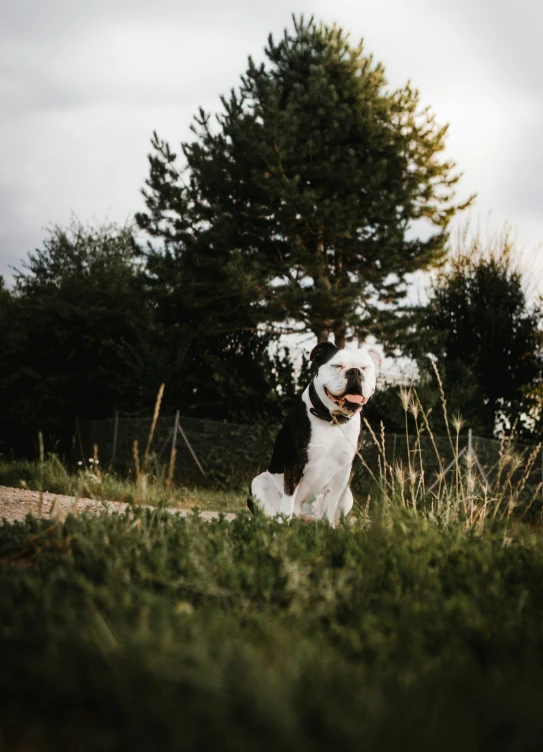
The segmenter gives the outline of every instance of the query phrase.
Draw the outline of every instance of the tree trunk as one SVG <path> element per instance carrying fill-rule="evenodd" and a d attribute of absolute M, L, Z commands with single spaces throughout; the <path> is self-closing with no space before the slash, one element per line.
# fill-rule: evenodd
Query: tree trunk
<path fill-rule="evenodd" d="M 341 349 L 345 348 L 346 335 L 346 331 L 344 327 L 339 327 L 336 329 L 334 329 L 334 336 L 336 348 L 337 347 Z"/>

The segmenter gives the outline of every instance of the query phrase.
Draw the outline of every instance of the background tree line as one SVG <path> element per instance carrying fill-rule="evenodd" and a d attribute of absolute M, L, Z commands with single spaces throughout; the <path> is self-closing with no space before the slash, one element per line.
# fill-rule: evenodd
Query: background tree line
<path fill-rule="evenodd" d="M 108 417 L 114 412 L 148 414 L 159 384 L 167 382 L 164 409 L 180 409 L 183 414 L 242 422 L 277 422 L 309 376 L 307 361 L 296 371 L 288 352 L 270 348 L 282 332 L 312 333 L 320 342 L 332 336 L 337 344 L 375 337 L 393 355 L 409 355 L 419 363 L 419 386 L 430 405 L 439 401 L 428 355 L 437 363 L 452 411 L 459 411 L 478 432 L 491 434 L 502 425 L 532 436 L 541 434 L 541 379 L 543 368 L 540 308 L 529 305 L 520 272 L 514 265 L 510 239 L 505 235 L 492 253 L 484 253 L 477 239 L 461 244 L 454 259 L 437 278 L 428 304 L 414 307 L 406 300 L 410 273 L 441 267 L 448 255 L 450 221 L 473 200 L 457 201 L 454 190 L 460 177 L 453 162 L 443 159 L 446 132 L 410 85 L 390 91 L 383 66 L 364 53 L 363 45 L 352 46 L 342 30 L 301 19 L 277 42 L 270 36 L 261 65 L 250 60 L 238 88 L 225 97 L 216 119 L 201 109 L 193 124 L 193 141 L 182 144 L 179 156 L 154 133 L 144 196 L 147 210 L 136 215 L 136 226 L 85 227 L 75 220 L 69 228 L 54 227 L 16 276 L 13 290 L 0 287 L 0 420 L 1 440 L 20 450 L 39 427 L 66 448 L 76 419 Z M 368 407 L 368 416 L 396 430 L 403 423 L 396 389 L 383 389 Z"/>

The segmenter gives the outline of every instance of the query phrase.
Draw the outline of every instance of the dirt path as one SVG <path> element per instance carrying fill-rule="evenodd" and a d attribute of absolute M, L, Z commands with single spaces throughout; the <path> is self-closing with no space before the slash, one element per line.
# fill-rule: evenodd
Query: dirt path
<path fill-rule="evenodd" d="M 71 511 L 100 513 L 105 511 L 119 513 L 124 512 L 129 505 L 121 502 L 107 502 L 88 499 L 78 499 L 77 503 L 73 497 L 43 492 L 40 511 L 40 493 L 36 491 L 0 486 L 0 525 L 5 520 L 11 522 L 24 519 L 29 513 L 37 517 L 52 517 L 64 519 Z M 203 511 L 199 513 L 203 519 L 212 520 L 219 516 L 218 512 Z M 170 513 L 185 516 L 192 512 L 187 509 L 168 509 Z M 233 519 L 234 514 L 225 514 L 226 519 Z"/>

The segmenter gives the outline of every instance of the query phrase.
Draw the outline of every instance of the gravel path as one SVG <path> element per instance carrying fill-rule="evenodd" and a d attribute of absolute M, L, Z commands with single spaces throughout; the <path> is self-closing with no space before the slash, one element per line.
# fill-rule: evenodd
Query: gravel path
<path fill-rule="evenodd" d="M 0 524 L 24 519 L 29 513 L 36 517 L 52 517 L 63 519 L 71 512 L 89 512 L 98 513 L 106 511 L 117 513 L 124 512 L 129 505 L 121 502 L 99 501 L 91 499 L 80 499 L 76 500 L 72 497 L 46 492 L 42 493 L 41 507 L 40 511 L 40 493 L 36 491 L 0 486 Z M 203 519 L 210 520 L 218 518 L 219 512 L 203 511 L 199 513 Z M 188 509 L 178 509 L 170 508 L 169 513 L 186 516 L 192 512 Z M 224 515 L 228 519 L 233 519 L 235 515 L 231 513 Z"/>

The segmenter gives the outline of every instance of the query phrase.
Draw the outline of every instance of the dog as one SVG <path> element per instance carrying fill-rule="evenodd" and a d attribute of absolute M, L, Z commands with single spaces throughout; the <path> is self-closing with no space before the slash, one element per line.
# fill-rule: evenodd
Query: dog
<path fill-rule="evenodd" d="M 248 507 L 254 513 L 258 507 L 266 516 L 302 517 L 306 519 L 326 519 L 333 526 L 352 509 L 353 499 L 349 484 L 352 465 L 358 446 L 361 429 L 361 409 L 374 393 L 376 382 L 376 368 L 381 365 L 381 355 L 372 347 L 355 350 L 340 349 L 330 342 L 322 342 L 312 350 L 310 357 L 317 367 L 318 371 L 286 419 L 277 436 L 268 470 L 253 479 L 249 490 Z"/>

